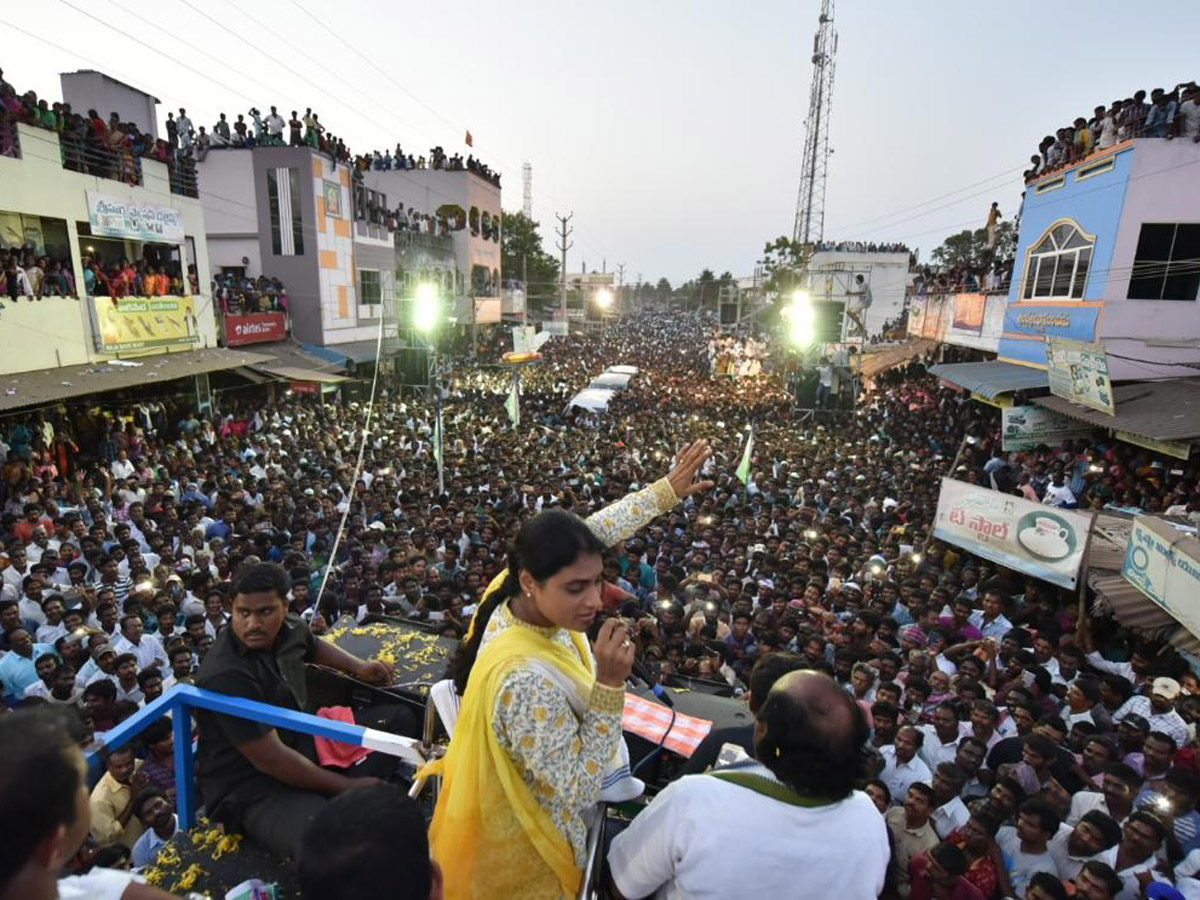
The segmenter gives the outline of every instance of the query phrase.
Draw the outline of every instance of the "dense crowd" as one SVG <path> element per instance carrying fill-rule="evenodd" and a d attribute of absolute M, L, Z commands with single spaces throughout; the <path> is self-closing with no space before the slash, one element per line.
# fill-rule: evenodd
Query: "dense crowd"
<path fill-rule="evenodd" d="M 10 248 L 6 250 L 0 249 L 0 296 L 5 296 L 15 303 L 21 296 L 30 301 L 50 296 L 77 297 L 74 275 L 69 261 L 52 260 L 49 256 L 36 254 L 31 248 Z"/>
<path fill-rule="evenodd" d="M 1037 153 L 1030 157 L 1031 166 L 1025 173 L 1026 181 L 1086 159 L 1094 153 L 1124 141 L 1139 138 L 1187 139 L 1200 143 L 1200 87 L 1193 81 L 1179 84 L 1170 90 L 1156 88 L 1150 92 L 1149 102 L 1145 90 L 1138 90 L 1133 96 L 1114 101 L 1108 106 L 1096 106 L 1091 117 L 1081 116 L 1040 141 Z"/>
<path fill-rule="evenodd" d="M 810 245 L 813 252 L 849 252 L 872 253 L 912 253 L 906 244 L 897 242 L 831 241 L 819 241 Z"/>
<path fill-rule="evenodd" d="M 237 314 L 280 311 L 289 312 L 289 299 L 286 289 L 278 278 L 261 275 L 255 278 L 244 275 L 239 276 L 232 272 L 226 272 L 213 277 L 212 292 L 219 311 L 224 314 Z"/>
<path fill-rule="evenodd" d="M 1007 290 L 1012 276 L 1013 259 L 991 259 L 975 265 L 965 263 L 945 266 L 927 265 L 920 267 L 915 273 L 912 284 L 912 291 L 917 295 L 969 292 L 994 292 Z"/>
<path fill-rule="evenodd" d="M 52 103 L 30 91 L 19 95 L 15 87 L 4 80 L 0 69 L 0 155 L 19 156 L 21 152 L 14 124 L 21 123 L 58 134 L 62 166 L 70 170 L 137 185 L 142 184 L 141 159 L 151 159 L 167 165 L 171 192 L 193 197 L 197 197 L 195 161 L 190 154 L 180 153 L 174 144 L 141 131 L 136 123 L 121 121 L 119 115 L 113 111 L 106 120 L 95 108 L 83 114 L 72 109 L 71 104 L 57 101 Z M 30 154 L 45 156 L 45 150 L 29 149 Z"/>
<path fill-rule="evenodd" d="M 638 657 L 656 677 L 697 676 L 754 694 L 755 671 L 801 667 L 828 672 L 862 710 L 872 748 L 860 779 L 892 831 L 887 897 L 1062 897 L 1067 882 L 1083 897 L 1134 898 L 1144 880 L 1187 882 L 1200 860 L 1200 781 L 1194 749 L 1200 681 L 1174 650 L 1090 612 L 1077 596 L 928 538 L 942 475 L 952 475 L 1058 506 L 1117 507 L 1195 516 L 1200 509 L 1200 469 L 1122 443 L 1074 444 L 1008 454 L 1000 452 L 998 413 L 938 385 L 919 361 L 885 373 L 855 409 L 803 419 L 776 378 L 714 379 L 705 327 L 691 319 L 651 317 L 614 324 L 606 332 L 551 339 L 541 364 L 522 371 L 521 428 L 508 424 L 509 372 L 460 367 L 449 374 L 443 403 L 445 491 L 438 491 L 430 405 L 380 393 L 359 473 L 348 437 L 362 427 L 362 407 L 287 399 L 204 416 L 164 402 L 8 421 L 5 443 L 0 675 L 6 706 L 56 703 L 77 709 L 87 746 L 164 689 L 188 681 L 228 620 L 231 579 L 248 560 L 278 561 L 292 576 L 291 607 L 320 632 L 342 617 L 386 613 L 432 622 L 446 635 L 461 636 L 520 524 L 539 511 L 561 507 L 585 517 L 666 474 L 679 447 L 703 437 L 714 450 L 701 475 L 716 484 L 617 544 L 605 557 L 605 604 L 633 623 Z M 92 794 L 92 847 L 134 846 L 168 814 L 173 783 L 169 731 L 158 730 L 132 751 L 110 754 L 107 774 Z M 563 412 L 567 399 L 608 364 L 640 366 L 633 388 L 617 395 L 605 415 Z M 754 444 L 744 483 L 735 475 L 752 424 Z M 706 742 L 691 761 L 701 768 L 717 756 Z M 347 531 L 331 558 L 340 516 L 348 509 Z M 828 847 L 830 857 L 854 865 L 846 846 Z"/>

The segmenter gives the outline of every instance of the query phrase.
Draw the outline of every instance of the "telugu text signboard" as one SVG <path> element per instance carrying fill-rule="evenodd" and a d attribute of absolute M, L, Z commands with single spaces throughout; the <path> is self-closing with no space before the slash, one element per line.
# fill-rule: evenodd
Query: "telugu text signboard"
<path fill-rule="evenodd" d="M 178 345 L 199 343 L 200 338 L 193 297 L 157 296 L 153 297 L 127 297 L 116 300 L 106 297 L 91 297 L 96 316 L 99 351 L 111 353 Z"/>
<path fill-rule="evenodd" d="M 1017 497 L 944 477 L 941 484 L 934 529 L 935 537 L 1005 566 L 1067 588 L 1075 588 L 1085 552 L 1091 517 L 1080 513 L 1049 507 Z"/>
<path fill-rule="evenodd" d="M 184 242 L 184 228 L 183 215 L 180 210 L 126 198 L 121 198 L 89 191 L 87 195 L 90 228 L 93 235 L 151 242 L 173 243 L 178 244 Z"/>
<path fill-rule="evenodd" d="M 1095 430 L 1094 426 L 1071 419 L 1048 409 L 1035 406 L 1018 406 L 1002 409 L 1002 450 L 1007 451 L 1022 451 L 1040 446 L 1057 447 L 1065 440 L 1071 440 L 1091 436 Z"/>
<path fill-rule="evenodd" d="M 1116 412 L 1108 369 L 1106 350 L 1102 344 L 1048 337 L 1046 348 L 1047 370 L 1049 385 L 1052 394 L 1084 406 L 1115 416 Z"/>
<path fill-rule="evenodd" d="M 1124 578 L 1183 625 L 1194 635 L 1200 636 L 1200 612 L 1195 601 L 1200 595 L 1200 541 L 1176 529 L 1164 521 L 1150 517 L 1136 517 L 1121 572 Z"/>

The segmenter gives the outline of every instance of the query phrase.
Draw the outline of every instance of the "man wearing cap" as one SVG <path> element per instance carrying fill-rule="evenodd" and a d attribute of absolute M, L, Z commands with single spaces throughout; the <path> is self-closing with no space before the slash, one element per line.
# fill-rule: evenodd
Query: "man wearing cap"
<path fill-rule="evenodd" d="M 118 655 L 112 645 L 107 643 L 100 643 L 91 650 L 91 661 L 80 673 L 80 677 L 85 678 L 85 686 L 101 680 L 109 680 L 115 685 L 117 680 L 116 673 L 116 662 Z"/>
<path fill-rule="evenodd" d="M 1171 736 L 1181 748 L 1191 742 L 1192 736 L 1187 724 L 1174 708 L 1175 701 L 1181 692 L 1181 685 L 1174 679 L 1166 676 L 1155 678 L 1151 684 L 1150 696 L 1135 695 L 1129 698 L 1113 715 L 1113 721 L 1119 723 L 1128 715 L 1132 713 L 1144 717 L 1149 723 L 1152 731 L 1161 731 Z"/>

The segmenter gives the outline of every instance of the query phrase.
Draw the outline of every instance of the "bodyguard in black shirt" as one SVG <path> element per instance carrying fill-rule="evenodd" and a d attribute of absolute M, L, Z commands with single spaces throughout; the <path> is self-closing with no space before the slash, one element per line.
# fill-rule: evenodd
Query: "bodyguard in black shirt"
<path fill-rule="evenodd" d="M 354 779 L 319 766 L 311 736 L 280 731 L 251 720 L 196 710 L 199 733 L 198 772 L 201 790 L 211 816 L 281 852 L 295 855 L 306 827 L 331 797 L 357 786 L 380 781 L 369 773 L 382 771 L 367 764 L 377 762 L 386 768 L 395 762 L 380 754 L 353 768 Z M 338 669 L 370 684 L 391 684 L 395 677 L 390 664 L 364 661 L 313 635 L 299 616 L 288 613 L 289 578 L 283 568 L 271 562 L 250 565 L 236 581 L 231 620 L 206 655 L 195 681 L 198 687 L 303 712 L 306 704 L 305 665 L 310 662 Z M 406 730 L 372 716 L 368 723 L 358 711 L 359 723 L 392 731 Z"/>

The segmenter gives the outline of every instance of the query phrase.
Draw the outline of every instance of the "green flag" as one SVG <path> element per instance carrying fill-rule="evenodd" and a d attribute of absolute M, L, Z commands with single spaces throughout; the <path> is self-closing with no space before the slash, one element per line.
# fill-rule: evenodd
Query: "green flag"
<path fill-rule="evenodd" d="M 748 485 L 750 477 L 750 469 L 754 440 L 754 429 L 751 425 L 747 438 L 742 458 L 736 471 L 737 478 L 744 484 Z"/>
<path fill-rule="evenodd" d="M 509 396 L 505 403 L 505 408 L 512 424 L 514 428 L 518 427 L 520 423 L 520 412 L 518 382 L 514 376 L 511 386 Z"/>

